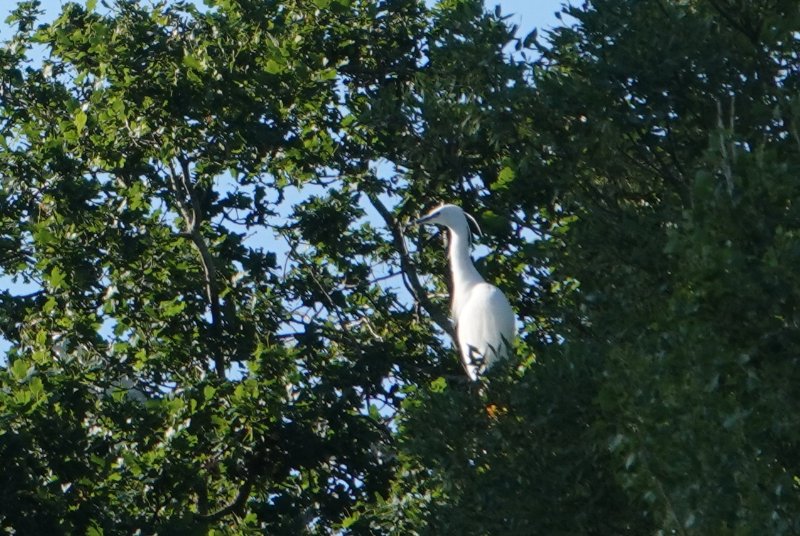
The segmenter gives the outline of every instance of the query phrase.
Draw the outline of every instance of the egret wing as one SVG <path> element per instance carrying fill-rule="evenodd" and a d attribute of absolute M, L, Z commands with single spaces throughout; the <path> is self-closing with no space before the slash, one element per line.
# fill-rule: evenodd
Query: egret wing
<path fill-rule="evenodd" d="M 471 289 L 458 314 L 456 329 L 461 355 L 469 376 L 475 381 L 478 374 L 496 360 L 508 354 L 508 346 L 514 338 L 515 326 L 514 314 L 507 299 L 498 288 L 487 283 L 480 283 Z"/>

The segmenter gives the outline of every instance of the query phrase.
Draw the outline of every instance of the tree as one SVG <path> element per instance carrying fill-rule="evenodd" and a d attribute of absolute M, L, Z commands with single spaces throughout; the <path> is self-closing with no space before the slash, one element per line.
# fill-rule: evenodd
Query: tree
<path fill-rule="evenodd" d="M 2 303 L 3 335 L 13 346 L 2 374 L 3 527 L 23 533 L 160 532 L 261 528 L 276 533 L 325 532 L 342 521 L 356 502 L 369 502 L 385 491 L 393 463 L 384 453 L 391 432 L 374 404 L 397 405 L 399 381 L 422 374 L 411 365 L 424 362 L 442 345 L 429 328 L 378 283 L 388 275 L 374 266 L 389 255 L 386 238 L 369 224 L 355 226 L 364 213 L 358 186 L 364 174 L 340 167 L 359 155 L 340 152 L 339 140 L 353 123 L 344 107 L 400 83 L 419 59 L 415 49 L 424 26 L 423 9 L 415 2 L 337 2 L 215 2 L 203 10 L 189 3 L 114 2 L 106 12 L 70 3 L 54 23 L 36 27 L 37 2 L 21 3 L 11 19 L 18 30 L 3 52 L 2 131 L 3 272 L 35 288 L 28 296 L 5 290 Z M 34 44 L 47 51 L 41 67 L 25 59 Z M 316 196 L 297 201 L 299 189 L 318 191 Z"/>
<path fill-rule="evenodd" d="M 605 359 L 606 380 L 598 398 L 610 427 L 609 445 L 620 457 L 619 481 L 646 504 L 663 530 L 705 533 L 784 533 L 796 531 L 798 461 L 786 453 L 796 451 L 792 386 L 796 381 L 792 317 L 795 278 L 784 272 L 794 227 L 791 210 L 797 191 L 790 176 L 797 158 L 796 116 L 798 43 L 795 33 L 800 17 L 795 3 L 773 2 L 769 8 L 737 2 L 697 2 L 681 3 L 596 2 L 571 12 L 579 22 L 577 32 L 561 32 L 561 49 L 571 52 L 552 56 L 565 73 L 556 87 L 568 87 L 586 103 L 579 111 L 567 152 L 578 149 L 584 154 L 570 170 L 583 192 L 574 198 L 577 216 L 563 269 L 582 284 L 576 308 L 587 331 L 579 338 Z"/>
<path fill-rule="evenodd" d="M 797 182 L 794 177 L 800 145 L 796 127 L 800 13 L 795 2 L 750 3 L 703 0 L 684 2 L 597 0 L 567 9 L 571 24 L 554 30 L 547 43 L 538 44 L 541 58 L 530 65 L 535 91 L 519 121 L 533 125 L 502 190 L 513 192 L 508 213 L 520 207 L 551 224 L 527 261 L 544 267 L 537 295 L 557 343 L 521 348 L 536 351 L 536 361 L 529 369 L 501 371 L 489 388 L 484 403 L 494 404 L 487 419 L 473 398 L 461 400 L 447 388 L 424 395 L 408 415 L 408 438 L 428 437 L 409 441 L 407 466 L 420 477 L 395 484 L 413 530 L 421 533 L 518 534 L 588 533 L 781 534 L 797 532 L 798 483 L 796 403 L 797 369 L 795 275 Z M 431 434 L 436 422 L 443 434 Z M 541 191 L 553 196 L 544 204 Z"/>
<path fill-rule="evenodd" d="M 430 9 L 416 1 L 317 0 L 142 4 L 121 0 L 107 6 L 69 4 L 54 23 L 37 26 L 36 2 L 21 2 L 11 20 L 17 31 L 2 52 L 0 87 L 0 234 L 2 275 L 18 280 L 0 299 L 0 330 L 12 346 L 0 375 L 0 455 L 4 461 L 0 524 L 20 533 L 212 532 L 216 533 L 491 534 L 793 533 L 798 531 L 797 320 L 797 257 L 798 70 L 800 12 L 794 2 L 596 0 L 565 9 L 567 23 L 545 36 L 516 36 L 503 14 L 470 0 L 443 1 Z M 438 242 L 404 224 L 438 200 L 456 201 L 479 218 L 490 252 L 478 260 L 481 271 L 509 295 L 523 327 L 514 358 L 493 369 L 482 386 L 463 381 L 447 318 L 445 257 Z M 27 59 L 32 46 L 46 53 L 40 64 Z"/>

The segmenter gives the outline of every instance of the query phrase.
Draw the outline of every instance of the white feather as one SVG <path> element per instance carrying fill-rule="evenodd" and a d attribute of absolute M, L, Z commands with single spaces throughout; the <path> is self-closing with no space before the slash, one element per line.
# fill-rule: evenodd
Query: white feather
<path fill-rule="evenodd" d="M 509 355 L 509 345 L 514 338 L 515 324 L 513 311 L 507 299 L 497 287 L 484 282 L 476 285 L 468 290 L 462 307 L 454 316 L 456 323 L 456 331 L 461 353 L 467 372 L 471 379 L 475 380 L 484 369 L 489 367 L 499 359 Z"/>
<path fill-rule="evenodd" d="M 451 310 L 460 352 L 465 369 L 472 380 L 476 380 L 478 376 L 500 358 L 508 356 L 515 334 L 515 316 L 507 299 L 498 288 L 486 282 L 476 270 L 469 255 L 470 233 L 467 217 L 472 218 L 455 205 L 441 205 L 418 220 L 419 224 L 436 224 L 446 226 L 450 231 L 449 256 L 453 285 L 452 306 Z"/>

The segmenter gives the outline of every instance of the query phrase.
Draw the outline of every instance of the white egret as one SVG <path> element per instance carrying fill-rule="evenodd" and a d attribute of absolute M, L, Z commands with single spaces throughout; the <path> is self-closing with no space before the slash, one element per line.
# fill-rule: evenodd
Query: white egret
<path fill-rule="evenodd" d="M 459 207 L 451 204 L 442 204 L 414 223 L 419 224 L 435 224 L 447 227 L 450 232 L 448 250 L 452 281 L 451 315 L 455 326 L 457 342 L 467 374 L 474 381 L 483 370 L 489 367 L 499 358 L 507 356 L 515 335 L 515 316 L 507 299 L 497 287 L 486 282 L 473 265 L 470 255 L 471 234 L 467 217 L 480 229 L 476 221 Z"/>

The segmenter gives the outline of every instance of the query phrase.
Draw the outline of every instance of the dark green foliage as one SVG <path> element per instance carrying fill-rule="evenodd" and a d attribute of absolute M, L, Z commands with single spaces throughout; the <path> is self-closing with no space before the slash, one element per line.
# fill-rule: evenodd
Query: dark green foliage
<path fill-rule="evenodd" d="M 470 0 L 440 2 L 343 0 L 148 2 L 66 4 L 55 22 L 39 25 L 36 2 L 22 2 L 8 23 L 15 33 L 0 52 L 0 256 L 0 335 L 11 344 L 0 372 L 0 527 L 21 534 L 196 534 L 789 534 L 800 532 L 800 374 L 799 370 L 800 152 L 800 9 L 793 0 L 756 3 L 727 0 L 596 0 L 566 9 L 565 25 L 543 35 L 515 36 L 503 15 Z M 438 201 L 457 202 L 479 219 L 490 252 L 477 261 L 481 272 L 508 294 L 522 326 L 516 358 L 494 368 L 481 386 L 466 382 L 450 341 L 442 242 L 405 224 Z"/>

